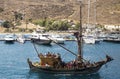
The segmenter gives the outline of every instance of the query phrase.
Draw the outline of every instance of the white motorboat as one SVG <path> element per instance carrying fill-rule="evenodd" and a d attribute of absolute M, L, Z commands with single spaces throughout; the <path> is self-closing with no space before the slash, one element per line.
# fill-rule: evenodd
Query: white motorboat
<path fill-rule="evenodd" d="M 95 40 L 96 42 L 95 38 L 94 38 L 90 36 L 86 36 L 88 37 L 84 37 L 83 39 L 86 44 L 95 44 Z"/>
<path fill-rule="evenodd" d="M 59 44 L 64 44 L 65 39 L 61 36 L 59 35 L 51 35 L 50 38 L 51 39 L 55 42 Z"/>
<path fill-rule="evenodd" d="M 5 34 L 4 41 L 6 42 L 13 43 L 16 39 L 15 40 L 15 35 L 13 34 L 7 34 L 6 36 Z"/>
<path fill-rule="evenodd" d="M 108 34 L 108 36 L 105 36 L 107 37 L 103 39 L 103 41 L 110 42 L 120 43 L 120 34 Z"/>
<path fill-rule="evenodd" d="M 38 44 L 50 45 L 52 41 L 53 40 L 48 39 L 49 35 L 47 34 L 35 33 L 33 33 L 31 37 L 31 41 Z"/>

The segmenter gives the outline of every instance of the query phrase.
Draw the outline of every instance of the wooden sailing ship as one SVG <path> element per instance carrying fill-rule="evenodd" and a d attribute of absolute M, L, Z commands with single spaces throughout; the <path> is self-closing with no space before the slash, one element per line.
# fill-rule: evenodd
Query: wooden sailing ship
<path fill-rule="evenodd" d="M 64 47 L 60 45 L 58 45 L 62 47 L 71 53 L 76 56 L 76 59 L 72 61 L 68 62 L 66 62 L 62 61 L 62 59 L 59 53 L 57 54 L 53 54 L 48 52 L 46 55 L 44 55 L 40 53 L 40 55 L 37 51 L 38 55 L 39 59 L 40 57 L 40 62 L 36 62 L 34 63 L 29 60 L 29 58 L 27 59 L 29 66 L 31 70 L 36 70 L 42 72 L 48 73 L 63 74 L 89 74 L 97 72 L 103 65 L 113 60 L 110 56 L 106 55 L 106 58 L 103 60 L 96 62 L 92 63 L 88 61 L 83 58 L 82 45 L 82 18 L 81 13 L 82 5 L 80 5 L 80 24 L 79 31 L 73 34 L 76 36 L 78 44 L 78 54 L 76 54 L 72 52 Z M 38 50 L 35 47 L 36 51 Z"/>

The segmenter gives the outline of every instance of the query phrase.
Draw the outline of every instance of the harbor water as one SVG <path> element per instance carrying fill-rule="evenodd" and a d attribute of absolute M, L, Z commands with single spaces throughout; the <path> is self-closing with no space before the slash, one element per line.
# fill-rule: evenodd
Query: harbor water
<path fill-rule="evenodd" d="M 107 54 L 113 57 L 114 59 L 114 60 L 108 63 L 101 68 L 97 73 L 85 75 L 81 75 L 63 74 L 48 74 L 35 72 L 31 72 L 27 63 L 27 58 L 30 58 L 30 60 L 34 61 L 32 62 L 39 61 L 39 59 L 35 50 L 32 43 L 30 41 L 26 41 L 25 44 L 21 44 L 17 42 L 14 42 L 14 44 L 8 44 L 4 42 L 6 41 L 0 41 L 0 79 L 120 79 L 120 44 L 116 43 L 101 42 L 98 44 L 92 44 L 94 45 L 88 44 L 84 44 L 83 47 L 83 55 L 85 59 L 90 60 L 90 62 L 93 62 L 105 59 L 105 55 Z M 57 45 L 56 44 L 52 44 L 48 46 L 42 45 L 36 45 L 36 47 L 40 53 L 47 53 L 48 51 L 51 52 L 56 53 L 60 53 L 63 60 L 65 61 L 69 61 L 75 59 L 75 57 L 70 53 L 66 51 Z M 75 41 L 67 41 L 62 45 L 74 52 L 77 53 L 77 45 Z"/>

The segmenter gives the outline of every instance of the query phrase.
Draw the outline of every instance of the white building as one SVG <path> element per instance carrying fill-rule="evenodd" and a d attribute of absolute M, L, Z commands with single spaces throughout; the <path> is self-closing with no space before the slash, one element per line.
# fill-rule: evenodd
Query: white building
<path fill-rule="evenodd" d="M 105 29 L 112 30 L 120 29 L 120 25 L 104 25 Z"/>

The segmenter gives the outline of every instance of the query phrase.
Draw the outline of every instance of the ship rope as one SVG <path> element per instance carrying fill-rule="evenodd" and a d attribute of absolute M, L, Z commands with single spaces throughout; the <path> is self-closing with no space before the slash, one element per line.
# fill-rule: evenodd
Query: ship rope
<path fill-rule="evenodd" d="M 48 38 L 50 40 L 54 41 L 53 42 L 61 47 L 72 54 L 77 57 L 77 54 L 68 49 L 63 46 L 59 44 L 53 40 L 47 37 L 45 38 Z M 81 58 L 82 60 L 86 61 L 88 61 L 83 58 Z"/>
<path fill-rule="evenodd" d="M 105 49 L 102 53 L 105 53 L 103 54 L 108 55 L 107 52 L 106 48 L 102 46 L 98 46 L 100 47 L 98 48 Z"/>
<path fill-rule="evenodd" d="M 95 54 L 102 60 L 104 59 L 101 57 L 102 56 L 97 53 L 97 52 Z M 95 48 L 93 49 L 99 50 L 100 48 L 95 46 Z"/>
<path fill-rule="evenodd" d="M 65 56 L 69 53 L 65 52 L 67 53 L 63 54 L 62 58 L 63 60 L 67 58 L 66 57 L 69 59 L 71 59 L 71 57 L 69 56 Z"/>
<path fill-rule="evenodd" d="M 33 41 L 33 46 L 37 54 L 38 56 L 39 54 L 39 53 L 36 47 L 34 42 Z"/>
<path fill-rule="evenodd" d="M 101 49 L 106 49 L 104 48 L 106 47 L 100 46 L 99 46 L 95 48 L 98 50 Z M 108 52 L 105 50 L 104 51 L 102 50 L 102 54 L 103 52 L 107 57 L 108 54 L 104 52 Z M 98 53 L 96 54 L 103 60 L 103 58 L 99 55 L 98 54 Z M 107 68 L 107 64 L 105 64 L 106 69 Z M 113 59 L 113 58 L 112 57 L 112 59 Z"/>
<path fill-rule="evenodd" d="M 99 45 L 93 49 L 99 50 L 101 49 L 105 49 L 106 50 L 101 50 L 100 54 L 101 53 L 102 53 L 106 55 L 107 56 L 109 55 L 105 52 L 107 52 L 105 47 Z M 97 53 L 95 53 L 95 54 L 101 58 L 100 59 L 104 60 L 103 59 L 103 57 L 101 57 L 102 56 Z"/>
<path fill-rule="evenodd" d="M 62 58 L 63 60 L 67 58 L 66 57 L 69 59 L 71 59 L 71 57 L 69 56 L 65 56 L 69 53 L 66 52 L 66 53 L 62 55 Z M 83 58 L 80 58 L 84 61 L 88 61 Z"/>
<path fill-rule="evenodd" d="M 53 40 L 47 37 L 48 39 L 53 41 L 53 42 L 61 47 L 72 54 L 76 56 L 78 55 L 76 54 L 70 50 L 59 44 Z"/>

